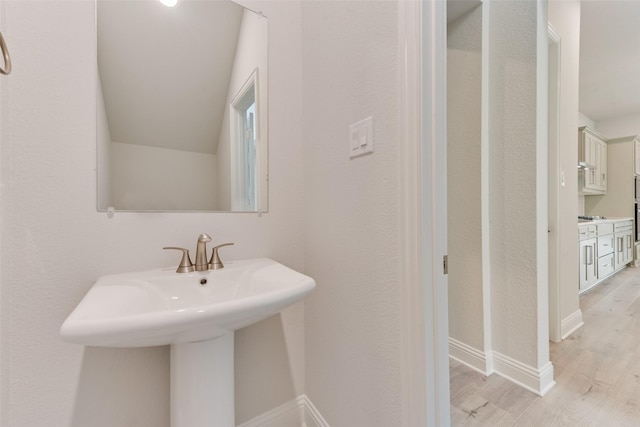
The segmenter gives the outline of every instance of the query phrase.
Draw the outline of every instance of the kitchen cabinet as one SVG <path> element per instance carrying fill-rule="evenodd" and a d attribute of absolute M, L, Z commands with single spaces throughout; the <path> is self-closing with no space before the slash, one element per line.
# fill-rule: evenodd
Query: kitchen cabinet
<path fill-rule="evenodd" d="M 615 254 L 615 266 L 614 264 L 615 271 L 621 269 L 633 260 L 634 249 L 633 232 L 633 221 L 614 222 Z"/>
<path fill-rule="evenodd" d="M 627 219 L 633 222 L 636 213 L 635 206 L 635 178 L 640 162 L 640 136 L 633 135 L 624 137 L 607 140 L 607 156 L 608 162 L 612 167 L 608 169 L 607 179 L 608 183 L 607 193 L 602 195 L 592 194 L 585 194 L 584 201 L 584 215 L 601 216 L 610 218 Z M 636 265 L 640 261 L 636 256 Z M 632 234 L 631 241 L 635 238 Z M 580 171 L 579 175 L 584 174 Z"/>
<path fill-rule="evenodd" d="M 578 160 L 592 166 L 587 170 L 582 169 L 579 173 L 579 193 L 584 194 L 606 194 L 608 181 L 607 168 L 607 141 L 605 137 L 593 130 L 587 127 L 580 127 L 578 133 L 578 149 Z"/>
<path fill-rule="evenodd" d="M 594 285 L 597 281 L 597 267 L 596 254 L 597 249 L 596 226 L 591 225 L 589 226 L 579 227 L 579 290 L 582 291 L 587 289 Z"/>
<path fill-rule="evenodd" d="M 578 229 L 579 251 L 579 292 L 583 292 L 596 285 L 625 267 L 633 261 L 635 248 L 633 230 L 634 226 L 632 218 L 620 218 L 609 220 L 600 220 L 579 224 Z"/>
<path fill-rule="evenodd" d="M 597 258 L 598 262 L 597 269 L 597 278 L 600 280 L 605 278 L 613 273 L 615 269 L 615 246 L 614 223 L 603 223 L 597 225 Z"/>

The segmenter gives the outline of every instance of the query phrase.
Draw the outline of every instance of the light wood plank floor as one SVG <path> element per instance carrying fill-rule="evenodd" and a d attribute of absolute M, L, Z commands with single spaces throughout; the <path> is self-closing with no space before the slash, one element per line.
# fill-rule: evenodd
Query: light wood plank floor
<path fill-rule="evenodd" d="M 584 326 L 560 343 L 550 343 L 551 360 L 554 366 L 556 386 L 542 398 L 513 384 L 497 375 L 486 377 L 452 360 L 450 367 L 451 405 L 451 420 L 453 426 L 587 426 L 640 426 L 640 268 L 627 268 L 607 281 L 597 286 L 580 297 L 580 305 L 583 312 Z"/>

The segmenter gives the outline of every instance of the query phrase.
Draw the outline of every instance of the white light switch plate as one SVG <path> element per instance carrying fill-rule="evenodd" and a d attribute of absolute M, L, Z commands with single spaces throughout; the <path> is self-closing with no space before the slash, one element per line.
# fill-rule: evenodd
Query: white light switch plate
<path fill-rule="evenodd" d="M 369 117 L 359 122 L 355 123 L 350 126 L 349 151 L 349 157 L 352 158 L 360 156 L 364 154 L 371 153 L 373 152 L 373 117 Z"/>

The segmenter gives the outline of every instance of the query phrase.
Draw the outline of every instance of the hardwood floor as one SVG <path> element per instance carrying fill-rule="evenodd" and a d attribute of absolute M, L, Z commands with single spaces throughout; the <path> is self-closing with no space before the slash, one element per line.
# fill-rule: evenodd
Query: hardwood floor
<path fill-rule="evenodd" d="M 585 325 L 561 343 L 550 343 L 551 360 L 554 366 L 556 385 L 542 398 L 513 384 L 497 375 L 486 377 L 452 360 L 450 368 L 451 402 L 451 421 L 453 426 L 603 426 L 640 426 L 640 268 L 626 268 L 615 276 L 579 297 Z"/>

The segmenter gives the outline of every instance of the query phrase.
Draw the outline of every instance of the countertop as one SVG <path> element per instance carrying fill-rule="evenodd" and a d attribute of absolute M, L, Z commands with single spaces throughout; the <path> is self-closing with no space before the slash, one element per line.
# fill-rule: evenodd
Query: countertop
<path fill-rule="evenodd" d="M 604 219 L 590 220 L 584 220 L 580 219 L 579 218 L 577 226 L 593 225 L 609 223 L 621 222 L 624 221 L 633 221 L 633 218 L 629 217 L 609 217 Z"/>

